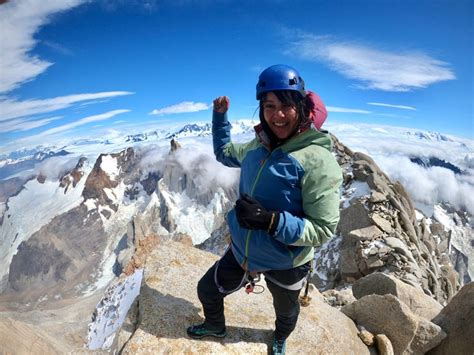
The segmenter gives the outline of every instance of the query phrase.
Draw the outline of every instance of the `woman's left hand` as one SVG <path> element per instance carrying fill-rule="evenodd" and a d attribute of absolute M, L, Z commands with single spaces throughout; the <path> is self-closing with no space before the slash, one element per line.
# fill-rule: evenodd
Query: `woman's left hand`
<path fill-rule="evenodd" d="M 278 224 L 279 217 L 279 213 L 275 211 L 270 211 L 264 208 L 257 200 L 246 194 L 237 200 L 235 208 L 237 220 L 242 227 L 249 229 L 260 229 L 265 230 L 272 235 L 275 231 Z"/>

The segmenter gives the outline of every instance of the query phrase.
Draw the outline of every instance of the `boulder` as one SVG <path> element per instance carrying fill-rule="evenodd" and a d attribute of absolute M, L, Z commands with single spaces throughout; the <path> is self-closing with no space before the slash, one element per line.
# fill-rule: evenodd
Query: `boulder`
<path fill-rule="evenodd" d="M 161 243 L 148 257 L 139 298 L 139 322 L 136 329 L 122 351 L 123 354 L 138 354 L 145 353 L 164 354 L 175 353 L 198 354 L 216 354 L 220 353 L 233 354 L 265 354 L 272 340 L 274 323 L 274 313 L 271 294 L 267 289 L 261 294 L 246 294 L 243 289 L 225 298 L 226 318 L 228 333 L 226 338 L 219 340 L 205 338 L 201 340 L 194 340 L 187 337 L 186 326 L 204 321 L 201 306 L 196 293 L 196 286 L 199 279 L 217 259 L 215 255 L 172 241 L 167 241 Z M 297 327 L 287 341 L 287 354 L 316 353 L 314 354 L 369 354 L 369 350 L 358 337 L 358 331 L 352 320 L 339 311 L 324 303 L 320 297 L 315 296 L 308 307 L 302 307 Z"/>
<path fill-rule="evenodd" d="M 371 294 L 383 295 L 387 294 L 391 294 L 395 296 L 406 305 L 407 305 L 414 314 L 429 320 L 433 319 L 443 308 L 437 301 L 427 295 L 422 291 L 399 280 L 391 275 L 377 272 L 364 277 L 355 282 L 352 289 L 354 296 L 358 299 Z"/>
<path fill-rule="evenodd" d="M 376 343 L 378 351 L 379 351 L 380 355 L 394 355 L 394 352 L 392 344 L 386 335 L 382 334 L 378 334 L 375 338 Z"/>
<path fill-rule="evenodd" d="M 474 347 L 474 282 L 467 284 L 453 297 L 451 301 L 432 321 L 438 325 L 447 333 L 447 337 L 435 348 L 428 353 L 430 355 L 446 355 L 450 354 L 463 355 L 472 355 Z"/>
<path fill-rule="evenodd" d="M 381 230 L 376 226 L 374 225 L 375 226 L 371 226 L 363 228 L 353 230 L 348 233 L 348 237 L 356 238 L 362 241 L 370 241 L 378 238 L 382 236 L 383 234 Z"/>
<path fill-rule="evenodd" d="M 347 208 L 341 211 L 341 216 L 340 221 L 338 225 L 338 229 L 341 233 L 342 236 L 346 236 L 350 231 L 367 227 L 371 226 L 372 224 L 368 216 L 368 212 L 360 201 L 357 201 L 351 205 Z"/>
<path fill-rule="evenodd" d="M 370 295 L 361 298 L 353 303 L 342 308 L 342 312 L 354 320 L 359 326 L 363 326 L 370 332 L 376 334 L 385 334 L 391 340 L 395 354 L 422 354 L 439 344 L 446 335 L 440 327 L 414 314 L 406 305 L 393 295 Z"/>

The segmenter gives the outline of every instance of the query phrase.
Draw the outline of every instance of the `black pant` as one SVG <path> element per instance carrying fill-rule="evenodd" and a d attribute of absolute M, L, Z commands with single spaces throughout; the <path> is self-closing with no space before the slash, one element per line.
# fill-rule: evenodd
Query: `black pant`
<path fill-rule="evenodd" d="M 285 289 L 266 279 L 267 286 L 273 297 L 273 303 L 276 315 L 275 328 L 275 335 L 277 339 L 286 339 L 295 328 L 299 314 L 300 308 L 298 299 L 300 291 L 292 291 Z M 225 325 L 224 306 L 223 298 L 228 294 L 220 292 L 215 282 L 214 277 L 216 264 L 214 264 L 199 281 L 197 289 L 199 298 L 203 306 L 205 318 L 205 325 L 211 329 L 218 330 L 223 329 Z M 230 291 L 236 289 L 241 283 L 244 276 L 245 272 L 236 260 L 231 250 L 229 248 L 219 262 L 217 276 L 219 285 L 226 291 Z M 285 284 L 292 284 L 300 280 L 305 277 L 310 267 L 309 263 L 296 268 L 287 270 L 275 270 L 271 271 L 271 277 L 280 283 Z"/>

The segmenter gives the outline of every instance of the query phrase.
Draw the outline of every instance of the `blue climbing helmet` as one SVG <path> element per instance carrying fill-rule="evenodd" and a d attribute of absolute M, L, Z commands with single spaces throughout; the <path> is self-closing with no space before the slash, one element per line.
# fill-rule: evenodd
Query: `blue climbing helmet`
<path fill-rule="evenodd" d="M 303 80 L 296 69 L 286 65 L 279 64 L 271 66 L 266 69 L 260 74 L 258 82 L 256 86 L 256 97 L 258 101 L 264 93 L 280 90 L 291 90 L 299 92 L 303 98 L 306 94 Z"/>

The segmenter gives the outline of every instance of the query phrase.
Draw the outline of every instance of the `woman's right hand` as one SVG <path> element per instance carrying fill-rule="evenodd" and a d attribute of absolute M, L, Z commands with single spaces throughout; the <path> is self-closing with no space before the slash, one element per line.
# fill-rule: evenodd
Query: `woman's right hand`
<path fill-rule="evenodd" d="M 229 97 L 225 96 L 220 96 L 213 101 L 213 110 L 218 113 L 222 113 L 220 114 L 226 113 L 229 108 L 230 104 L 230 100 Z"/>

